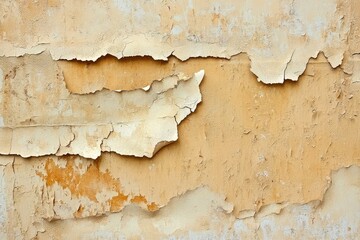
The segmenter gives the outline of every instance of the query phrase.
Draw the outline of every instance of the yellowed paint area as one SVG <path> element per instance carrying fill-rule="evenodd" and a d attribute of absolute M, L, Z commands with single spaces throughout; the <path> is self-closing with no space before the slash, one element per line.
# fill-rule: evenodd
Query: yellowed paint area
<path fill-rule="evenodd" d="M 154 2 L 143 0 L 130 1 L 126 0 L 93 1 L 85 0 L 78 1 L 64 0 L 55 3 L 44 1 L 16 1 L 6 0 L 1 3 L 0 14 L 2 21 L 0 29 L 0 56 L 22 56 L 26 54 L 36 54 L 46 51 L 50 52 L 53 59 L 94 61 L 105 55 L 109 54 L 119 58 L 139 56 L 148 56 L 158 60 L 166 60 L 172 55 L 184 61 L 194 57 L 211 57 L 230 58 L 240 53 L 247 53 L 251 60 L 251 71 L 264 83 L 282 83 L 287 79 L 297 80 L 304 71 L 310 58 L 323 51 L 332 66 L 337 68 L 342 62 L 344 53 L 348 50 L 347 42 L 352 22 L 352 0 L 329 0 L 325 1 L 297 0 L 290 2 L 279 0 L 255 0 L 191 1 L 187 0 Z"/>
<path fill-rule="evenodd" d="M 315 239 L 356 239 L 359 231 L 359 218 L 360 168 L 352 165 L 352 167 L 339 169 L 331 174 L 331 182 L 321 201 L 317 200 L 302 204 L 291 204 L 287 203 L 267 205 L 253 216 L 238 218 L 233 217 L 231 204 L 222 196 L 213 192 L 208 187 L 201 187 L 185 193 L 171 200 L 167 206 L 155 213 L 150 214 L 135 206 L 128 206 L 121 212 L 104 217 L 94 218 L 72 219 L 60 221 L 44 222 L 44 227 L 46 231 L 38 233 L 37 238 L 42 239 L 66 239 L 70 238 L 83 239 L 112 239 L 123 238 L 127 239 L 148 238 L 156 239 L 169 237 L 191 239 L 217 239 L 221 238 L 230 239 L 296 239 L 300 238 Z"/>
<path fill-rule="evenodd" d="M 141 88 L 123 92 L 109 91 L 105 90 L 86 95 L 71 94 L 65 86 L 64 78 L 55 61 L 47 54 L 41 54 L 37 56 L 29 56 L 17 58 L 0 58 L 0 68 L 4 74 L 4 86 L 0 91 L 2 98 L 0 102 L 0 116 L 2 116 L 2 123 L 0 127 L 0 136 L 7 144 L 0 147 L 0 154 L 9 155 L 19 155 L 23 157 L 32 157 L 50 155 L 62 156 L 68 154 L 78 155 L 88 158 L 95 159 L 100 156 L 102 152 L 114 152 L 124 155 L 130 155 L 140 157 L 145 156 L 150 158 L 162 147 L 178 139 L 177 125 L 196 109 L 201 100 L 200 84 L 204 76 L 205 71 L 201 70 L 188 77 L 181 73 L 171 74 L 161 80 L 155 81 L 145 89 Z"/>
<path fill-rule="evenodd" d="M 128 201 L 130 196 L 122 193 L 120 181 L 118 179 L 114 179 L 109 173 L 109 171 L 104 172 L 104 173 L 99 170 L 99 161 L 94 161 L 82 170 L 82 175 L 80 169 L 83 169 L 82 163 L 77 163 L 78 166 L 76 166 L 74 157 L 67 157 L 65 167 L 60 167 L 50 158 L 46 160 L 44 169 L 46 173 L 37 172 L 37 175 L 41 177 L 48 188 L 51 188 L 55 183 L 65 189 L 70 190 L 72 197 L 76 198 L 85 197 L 94 202 L 98 202 L 97 194 L 102 191 L 114 191 L 117 195 L 106 201 L 110 206 L 110 212 L 116 212 L 121 211 Z M 130 200 L 131 203 L 135 203 L 141 206 L 144 204 L 149 211 L 155 211 L 159 209 L 155 202 L 149 203 L 144 196 L 138 195 L 140 196 L 133 196 Z M 74 217 L 82 217 L 82 213 L 87 206 L 80 205 L 78 210 L 74 213 Z"/>
<path fill-rule="evenodd" d="M 255 81 L 255 77 L 249 70 L 249 62 L 245 56 L 238 56 L 230 61 L 213 59 L 196 59 L 174 65 L 179 71 L 190 72 L 202 66 L 207 73 L 202 85 L 203 101 L 192 118 L 181 123 L 179 130 L 179 141 L 158 152 L 151 161 L 104 154 L 99 167 L 104 170 L 109 169 L 113 176 L 127 181 L 130 185 L 123 187 L 129 191 L 137 188 L 139 193 L 153 200 L 161 206 L 166 204 L 172 197 L 204 184 L 217 192 L 224 194 L 235 206 L 235 212 L 246 210 L 258 210 L 261 206 L 276 202 L 305 202 L 321 198 L 328 181 L 331 169 L 360 163 L 359 136 L 359 85 L 351 83 L 351 78 L 338 69 L 334 71 L 321 56 L 309 64 L 307 71 L 298 83 L 289 82 L 279 86 L 266 86 Z"/>
<path fill-rule="evenodd" d="M 80 0 L 22 1 L 2 0 L 0 4 L 0 239 L 293 239 L 358 239 L 360 234 L 360 13 L 360 2 L 355 0 L 274 0 L 174 1 L 120 0 L 98 1 Z"/>
<path fill-rule="evenodd" d="M 70 92 L 82 94 L 98 91 L 103 89 L 120 90 L 130 90 L 143 88 L 151 85 L 154 80 L 162 79 L 175 71 L 172 69 L 172 65 L 164 61 L 154 61 L 150 58 L 142 58 L 138 57 L 130 58 L 126 58 L 119 60 L 112 56 L 105 56 L 94 62 L 90 61 L 85 62 L 76 60 L 68 61 L 60 60 L 57 63 L 63 73 L 67 88 Z M 138 62 L 138 64 L 133 63 Z"/>
<path fill-rule="evenodd" d="M 299 83 L 289 83 L 279 86 L 267 86 L 257 82 L 249 69 L 249 62 L 245 56 L 239 56 L 232 61 L 212 59 L 191 60 L 185 63 L 169 62 L 182 72 L 190 72 L 202 66 L 208 72 L 202 86 L 203 100 L 196 113 L 188 120 L 184 120 L 179 127 L 179 141 L 168 146 L 157 153 L 152 160 L 139 158 L 125 157 L 113 154 L 104 154 L 96 162 L 96 169 L 91 160 L 77 159 L 84 165 L 92 165 L 85 170 L 83 186 L 91 179 L 99 179 L 98 170 L 117 180 L 120 187 L 114 187 L 115 191 L 126 195 L 139 196 L 133 201 L 138 201 L 143 197 L 147 199 L 146 204 L 156 203 L 160 207 L 165 206 L 170 199 L 204 184 L 217 192 L 225 195 L 230 202 L 234 204 L 236 215 L 245 210 L 256 211 L 266 204 L 288 202 L 299 203 L 321 198 L 328 183 L 331 170 L 360 163 L 358 108 L 359 102 L 359 85 L 351 83 L 351 77 L 343 73 L 340 69 L 334 70 L 324 60 L 322 56 L 310 63 L 307 72 Z M 81 191 L 69 185 L 73 197 L 86 196 Z M 71 183 L 71 178 L 57 177 L 61 187 L 65 180 Z M 91 189 L 93 196 L 102 191 L 102 187 Z M 57 175 L 47 169 L 50 178 Z M 139 68 L 144 62 L 135 61 Z M 323 89 L 320 96 L 318 88 Z M 105 180 L 98 182 L 114 182 Z M 57 158 L 52 158 L 55 163 Z M 71 168 L 70 164 L 65 169 Z"/>

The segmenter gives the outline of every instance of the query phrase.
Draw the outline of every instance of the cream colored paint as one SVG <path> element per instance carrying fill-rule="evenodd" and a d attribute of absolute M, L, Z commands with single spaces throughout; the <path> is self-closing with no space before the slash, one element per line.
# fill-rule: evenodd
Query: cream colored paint
<path fill-rule="evenodd" d="M 351 8 L 349 1 L 333 0 L 324 1 L 298 0 L 291 2 L 280 0 L 265 1 L 259 0 L 190 2 L 186 0 L 176 1 L 151 2 L 142 0 L 134 1 L 110 1 L 100 2 L 83 0 L 75 2 L 68 0 L 53 0 L 50 4 L 45 1 L 22 2 L 6 0 L 2 2 L 0 15 L 2 19 L 0 50 L 0 56 L 18 56 L 37 53 L 48 50 L 54 59 L 64 59 L 95 60 L 104 55 L 110 54 L 119 58 L 134 56 L 150 56 L 155 59 L 166 60 L 171 54 L 182 60 L 186 60 L 192 57 L 218 57 L 227 58 L 246 51 L 252 61 L 251 70 L 257 75 L 259 80 L 268 83 L 281 83 L 286 79 L 296 80 L 304 71 L 309 58 L 314 57 L 322 50 L 333 68 L 341 64 L 344 53 L 347 49 L 346 41 L 350 30 Z M 14 29 L 14 24 L 19 27 Z"/>
<path fill-rule="evenodd" d="M 179 125 L 179 141 L 166 147 L 155 155 L 153 159 L 133 158 L 124 157 L 114 154 L 103 154 L 95 161 L 77 157 L 50 157 L 23 159 L 17 156 L 13 163 L 6 166 L 5 172 L 12 172 L 6 179 L 7 201 L 9 205 L 9 228 L 14 228 L 20 239 L 27 239 L 39 232 L 63 229 L 62 220 L 83 218 L 95 222 L 100 219 L 94 216 L 111 216 L 122 211 L 132 204 L 133 199 L 138 199 L 136 204 L 150 212 L 165 208 L 173 198 L 177 198 L 190 190 L 206 185 L 215 193 L 223 196 L 234 206 L 233 217 L 242 217 L 259 211 L 265 205 L 287 202 L 291 204 L 302 204 L 322 198 L 329 180 L 329 175 L 331 170 L 351 165 L 360 165 L 359 138 L 359 85 L 352 82 L 352 75 L 344 74 L 341 69 L 332 69 L 321 56 L 315 61 L 311 61 L 301 81 L 297 83 L 287 83 L 282 86 L 267 86 L 257 82 L 249 70 L 250 64 L 246 56 L 238 56 L 230 61 L 215 59 L 194 59 L 184 63 L 172 59 L 169 63 L 176 70 L 190 74 L 203 67 L 207 74 L 201 85 L 202 101 L 195 113 Z M 53 227 L 41 224 L 42 220 L 60 219 Z M 164 65 L 159 63 L 151 69 L 161 76 Z M 146 65 L 146 61 L 134 60 L 132 64 L 137 68 Z M 324 225 L 338 229 L 337 222 L 324 221 Z M 101 224 L 90 233 L 101 232 Z M 6 164 L 7 158 L 0 157 L 1 164 Z M 200 230 L 198 237 L 208 232 Z M 140 228 L 145 232 L 145 225 L 139 224 Z M 33 207 L 29 206 L 29 198 L 34 203 Z M 132 224 L 125 228 L 133 229 Z M 11 209 L 17 209 L 15 215 Z M 83 229 L 79 222 L 78 229 Z M 16 215 L 21 214 L 20 221 Z M 83 237 L 88 235 L 79 232 Z M 115 236 L 109 233 L 110 239 Z M 157 229 L 148 231 L 155 233 Z M 213 230 L 218 234 L 221 230 Z"/>
<path fill-rule="evenodd" d="M 197 104 L 201 102 L 200 84 L 204 75 L 203 71 L 198 72 L 192 78 L 177 74 L 153 83 L 147 92 L 141 89 L 119 93 L 110 91 L 97 92 L 87 96 L 82 96 L 69 93 L 55 62 L 46 55 L 39 55 L 10 60 L 2 59 L 0 66 L 6 74 L 7 84 L 1 92 L 2 96 L 0 114 L 4 123 L 0 129 L 0 137 L 8 143 L 7 148 L 1 147 L 1 154 L 15 154 L 23 157 L 40 156 L 52 154 L 58 155 L 73 154 L 95 159 L 100 156 L 101 151 L 115 152 L 119 154 L 150 157 L 163 146 L 177 140 L 177 126 L 186 116 L 195 111 Z"/>
<path fill-rule="evenodd" d="M 84 0 L 14 1 L 0 1 L 0 195 L 0 239 L 136 239 L 140 238 L 193 239 L 353 239 L 359 238 L 360 93 L 359 76 L 360 2 L 355 0 L 301 1 L 265 0 L 219 1 L 90 1 Z M 268 86 L 255 80 L 265 83 L 285 83 Z"/>
<path fill-rule="evenodd" d="M 304 204 L 292 204 L 288 203 L 267 205 L 260 209 L 254 216 L 236 218 L 233 214 L 233 206 L 222 196 L 215 193 L 207 187 L 203 186 L 187 192 L 170 200 L 166 206 L 155 213 L 149 213 L 134 204 L 128 206 L 120 212 L 95 219 L 88 218 L 80 219 L 70 219 L 59 221 L 47 221 L 39 217 L 31 220 L 37 224 L 27 221 L 28 217 L 21 214 L 33 214 L 37 205 L 42 206 L 42 213 L 50 213 L 53 206 L 55 212 L 70 210 L 70 208 L 57 209 L 56 205 L 48 206 L 49 202 L 27 202 L 27 211 L 22 210 L 16 217 L 19 222 L 14 229 L 18 228 L 27 239 L 37 236 L 38 239 L 123 239 L 139 238 L 192 239 L 275 239 L 297 239 L 301 238 L 314 239 L 357 239 L 359 231 L 360 207 L 359 203 L 360 193 L 360 167 L 353 166 L 348 168 L 343 168 L 333 173 L 329 187 L 321 200 L 312 201 Z M 16 232 L 10 231 L 5 235 L 10 239 L 14 239 Z M 28 197 L 36 193 L 31 192 L 24 192 L 24 197 Z M 11 212 L 15 209 L 7 209 Z"/>

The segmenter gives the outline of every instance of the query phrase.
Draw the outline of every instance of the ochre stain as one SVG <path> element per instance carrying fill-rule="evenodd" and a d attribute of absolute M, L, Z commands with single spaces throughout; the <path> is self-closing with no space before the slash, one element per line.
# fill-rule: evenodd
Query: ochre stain
<path fill-rule="evenodd" d="M 66 163 L 65 167 L 58 166 L 54 160 L 50 158 L 47 159 L 45 165 L 45 174 L 38 172 L 37 173 L 45 182 L 46 186 L 50 187 L 56 184 L 60 185 L 63 189 L 69 189 L 73 197 L 79 198 L 82 197 L 86 197 L 95 202 L 99 202 L 96 196 L 99 192 L 108 191 L 116 192 L 118 194 L 107 201 L 110 207 L 110 212 L 118 212 L 122 210 L 129 198 L 129 196 L 122 193 L 120 182 L 110 175 L 109 171 L 101 172 L 99 166 L 99 161 L 93 161 L 86 169 L 82 175 L 80 169 L 81 171 L 83 164 L 81 163 L 75 166 L 75 157 L 69 155 L 66 159 Z M 159 208 L 157 204 L 153 202 L 149 203 L 145 197 L 140 195 L 131 198 L 130 202 L 135 204 L 142 205 L 147 208 L 148 211 L 153 212 L 159 210 Z M 80 205 L 77 211 L 72 214 L 77 218 L 83 217 L 83 213 L 86 206 Z"/>
<path fill-rule="evenodd" d="M 159 206 L 155 203 L 154 202 L 148 203 L 148 202 L 144 196 L 140 195 L 136 196 L 135 196 L 131 199 L 131 203 L 135 203 L 141 205 L 141 204 L 145 204 L 147 207 L 148 211 L 153 212 L 157 211 L 158 209 L 159 211 Z"/>
<path fill-rule="evenodd" d="M 213 13 L 212 16 L 212 22 L 214 23 L 218 21 L 219 21 L 220 17 L 220 14 L 216 13 Z"/>
<path fill-rule="evenodd" d="M 118 193 L 118 195 L 111 198 L 110 202 L 109 200 L 110 206 L 110 211 L 113 212 L 117 212 L 121 211 L 124 206 L 123 202 L 127 201 L 128 198 L 129 197 L 120 193 Z"/>
<path fill-rule="evenodd" d="M 77 211 L 73 213 L 73 216 L 76 218 L 81 218 L 83 215 L 84 208 L 83 205 L 80 204 L 80 205 Z"/>
<path fill-rule="evenodd" d="M 159 208 L 157 204 L 153 202 L 149 204 L 148 203 L 147 207 L 150 212 L 154 212 L 158 210 L 159 210 Z"/>
<path fill-rule="evenodd" d="M 144 196 L 140 195 L 136 196 L 134 196 L 131 200 L 132 204 L 133 203 L 139 204 L 144 203 L 146 204 L 147 202 L 146 198 Z"/>
<path fill-rule="evenodd" d="M 64 168 L 57 166 L 54 160 L 49 158 L 46 162 L 45 167 L 46 174 L 45 175 L 38 173 L 37 174 L 44 179 L 48 187 L 52 186 L 56 183 L 65 189 L 69 189 L 73 197 L 88 197 L 91 201 L 98 202 L 96 197 L 97 193 L 104 191 L 112 191 L 117 192 L 117 195 L 108 200 L 112 211 L 118 211 L 122 209 L 125 201 L 129 198 L 121 192 L 121 186 L 119 181 L 111 176 L 108 171 L 104 172 L 101 172 L 96 161 L 88 166 L 84 174 L 80 174 L 80 169 L 74 165 L 74 157 L 68 157 L 66 165 Z M 83 212 L 80 207 L 78 212 Z"/>
<path fill-rule="evenodd" d="M 226 27 L 228 22 L 226 18 L 225 18 L 221 15 L 218 13 L 213 13 L 212 15 L 212 19 L 211 19 L 213 24 L 217 24 L 220 23 L 222 27 Z"/>

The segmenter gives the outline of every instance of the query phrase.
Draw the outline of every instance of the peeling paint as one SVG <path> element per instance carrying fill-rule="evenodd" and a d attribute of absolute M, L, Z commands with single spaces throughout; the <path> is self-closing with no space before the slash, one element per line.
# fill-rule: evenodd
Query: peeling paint
<path fill-rule="evenodd" d="M 232 212 L 232 204 L 227 201 L 224 196 L 215 193 L 207 187 L 200 187 L 185 193 L 171 200 L 168 205 L 157 212 L 149 214 L 135 205 L 129 205 L 121 212 L 96 219 L 87 218 L 75 220 L 71 219 L 61 221 L 43 222 L 47 230 L 37 235 L 38 239 L 66 239 L 70 238 L 83 239 L 156 238 L 176 239 L 180 238 L 203 239 L 201 238 L 222 239 L 254 239 L 258 238 L 263 239 L 286 238 L 295 239 L 304 237 L 310 239 L 336 239 L 340 238 L 355 239 L 358 235 L 360 206 L 358 201 L 360 189 L 360 168 L 355 166 L 338 170 L 332 174 L 332 182 L 321 201 L 313 201 L 302 204 L 294 204 L 270 205 L 260 210 L 254 217 L 236 218 Z M 73 228 L 75 223 L 78 228 Z M 347 194 L 343 194 L 345 188 Z M 347 200 L 347 204 L 342 204 Z"/>
<path fill-rule="evenodd" d="M 190 73 L 204 66 L 207 73 L 206 81 L 201 84 L 203 102 L 191 118 L 185 119 L 179 127 L 179 141 L 158 152 L 151 160 L 121 156 L 104 152 L 97 161 L 76 157 L 51 157 L 23 159 L 17 156 L 13 164 L 14 174 L 10 163 L 6 169 L 12 171 L 6 181 L 7 199 L 11 203 L 9 209 L 14 209 L 22 216 L 20 219 L 9 210 L 9 217 L 19 236 L 30 238 L 50 229 L 42 219 L 53 220 L 62 228 L 61 222 L 75 218 L 77 229 L 81 229 L 79 218 L 93 221 L 91 217 L 102 216 L 114 222 L 112 216 L 123 213 L 132 206 L 131 202 L 143 198 L 147 200 L 135 205 L 147 212 L 153 211 L 157 212 L 167 207 L 172 198 L 176 198 L 191 190 L 203 185 L 208 186 L 215 194 L 223 194 L 234 207 L 232 214 L 235 217 L 246 216 L 250 217 L 274 203 L 300 204 L 321 199 L 328 185 L 330 171 L 344 166 L 359 165 L 360 159 L 358 129 L 359 84 L 352 84 L 352 76 L 344 74 L 341 69 L 332 69 L 321 55 L 310 63 L 300 82 L 268 87 L 255 81 L 255 76 L 249 71 L 250 63 L 246 56 L 240 55 L 230 61 L 214 59 L 193 59 L 184 64 L 175 62 L 175 67 L 178 71 Z M 71 178 L 63 177 L 57 183 L 47 186 L 44 176 L 53 176 L 48 164 L 49 173 L 45 170 L 48 159 L 55 164 L 54 168 L 64 174 L 71 163 L 73 169 L 70 173 L 77 176 L 88 176 L 99 181 L 105 173 L 109 177 L 108 182 L 116 185 L 81 184 L 94 194 L 95 201 L 75 190 L 74 194 L 60 181 L 66 181 L 70 184 Z M 127 229 L 132 229 L 142 221 L 131 218 Z M 209 232 L 188 233 L 197 238 Z M 220 230 L 214 228 L 209 231 L 217 237 Z M 113 191 L 111 186 L 119 186 L 120 191 Z M 147 63 L 136 61 L 138 68 Z M 96 237 L 98 228 L 92 227 L 93 232 Z M 161 72 L 161 65 L 152 69 Z M 8 142 L 4 140 L 0 147 L 5 147 Z M 13 190 L 15 200 L 13 204 L 11 198 Z M 268 177 L 257 174 L 268 172 Z M 123 201 L 121 196 L 127 196 L 127 200 Z M 28 205 L 31 198 L 34 205 Z M 279 207 L 270 207 L 275 210 Z"/>
<path fill-rule="evenodd" d="M 155 59 L 166 60 L 171 54 L 184 61 L 192 57 L 217 57 L 228 58 L 240 53 L 247 53 L 252 61 L 251 68 L 260 81 L 267 83 L 283 83 L 285 79 L 297 80 L 304 71 L 308 60 L 323 51 L 333 68 L 342 63 L 343 54 L 347 49 L 346 41 L 349 34 L 352 14 L 351 5 L 353 1 L 331 0 L 318 2 L 297 0 L 289 4 L 281 0 L 263 1 L 223 1 L 219 3 L 214 1 L 191 3 L 184 1 L 154 3 L 141 0 L 133 2 L 119 1 L 95 2 L 84 0 L 75 4 L 71 1 L 62 0 L 61 5 L 49 6 L 43 1 L 27 3 L 16 2 L 4 1 L 1 13 L 2 19 L 0 56 L 20 56 L 26 54 L 34 54 L 48 50 L 54 60 L 62 59 L 95 60 L 104 55 L 110 54 L 119 58 L 135 56 L 150 56 Z M 82 9 L 83 14 L 79 16 L 77 8 Z M 52 16 L 43 13 L 51 9 Z M 16 32 L 13 28 L 14 25 L 20 26 Z M 47 31 L 42 30 L 47 27 Z"/>
<path fill-rule="evenodd" d="M 197 104 L 201 102 L 200 84 L 204 75 L 203 71 L 198 72 L 191 78 L 179 74 L 170 76 L 153 83 L 148 91 L 140 89 L 124 92 L 103 91 L 84 96 L 80 95 L 70 94 L 65 87 L 63 80 L 55 63 L 46 56 L 37 56 L 9 60 L 3 59 L 1 66 L 5 73 L 6 85 L 1 93 L 3 97 L 0 112 L 4 123 L 0 131 L 0 137 L 11 144 L 0 154 L 17 154 L 23 157 L 40 156 L 52 154 L 58 155 L 75 154 L 94 159 L 100 156 L 101 151 L 115 152 L 119 154 L 152 157 L 160 147 L 177 140 L 177 126 L 186 116 L 195 111 Z M 129 137 L 129 131 L 134 132 Z M 45 69 L 42 64 L 49 67 Z"/>
<path fill-rule="evenodd" d="M 94 1 L 84 0 L 16 1 L 0 0 L 0 155 L 0 239 L 313 239 L 357 239 L 359 235 L 360 163 L 360 84 L 360 10 L 360 0 L 296 0 L 288 2 L 282 0 L 202 1 L 183 0 L 177 1 Z M 270 86 L 262 83 L 282 83 Z"/>
<path fill-rule="evenodd" d="M 67 89 L 72 93 L 84 94 L 91 93 L 104 89 L 127 91 L 146 87 L 150 86 L 154 79 L 162 79 L 166 77 L 171 73 L 175 73 L 172 69 L 172 65 L 165 62 L 155 61 L 150 58 L 124 58 L 120 60 L 112 56 L 108 55 L 94 62 L 90 61 L 79 61 L 75 60 L 71 61 L 62 60 L 56 62 L 63 73 L 63 74 Z M 141 62 L 141 72 L 139 69 L 134 63 L 136 61 Z M 162 66 L 160 74 L 159 71 L 153 71 L 154 68 L 159 68 L 157 67 Z"/>

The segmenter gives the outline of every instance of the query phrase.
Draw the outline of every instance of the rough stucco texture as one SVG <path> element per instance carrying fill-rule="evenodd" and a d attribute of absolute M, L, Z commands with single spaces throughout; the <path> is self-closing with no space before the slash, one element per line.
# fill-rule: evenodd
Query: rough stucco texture
<path fill-rule="evenodd" d="M 85 1 L 56 0 L 38 1 L 2 0 L 0 7 L 0 239 L 302 239 L 359 239 L 360 232 L 360 1 L 354 0 L 194 1 L 190 0 L 170 1 Z"/>

